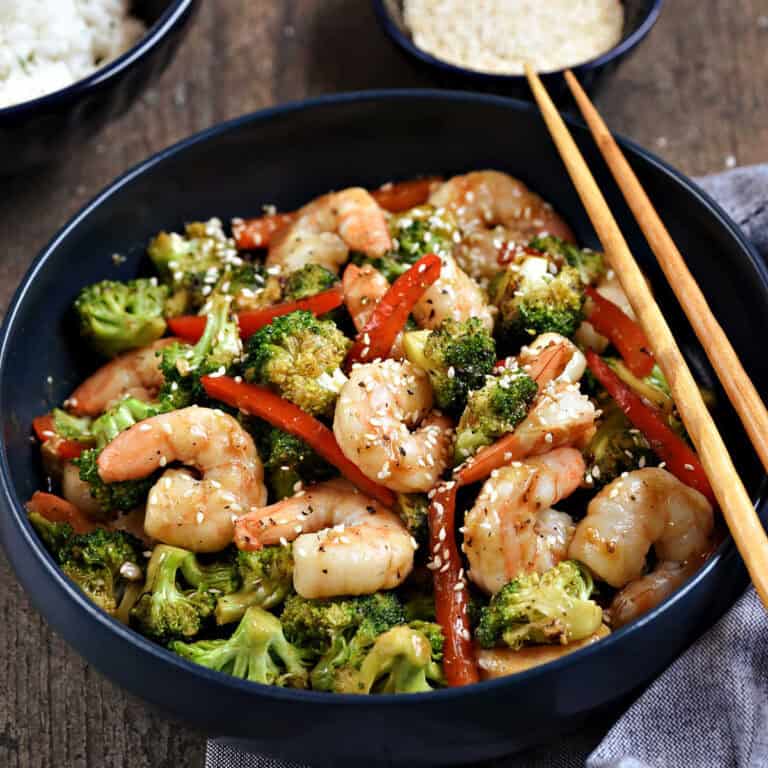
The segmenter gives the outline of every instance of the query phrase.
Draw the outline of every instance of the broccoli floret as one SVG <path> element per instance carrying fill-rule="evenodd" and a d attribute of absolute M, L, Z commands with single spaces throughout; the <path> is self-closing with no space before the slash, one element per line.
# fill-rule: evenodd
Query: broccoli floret
<path fill-rule="evenodd" d="M 442 670 L 439 663 L 433 658 L 434 649 L 431 639 L 425 632 L 411 626 L 397 626 L 381 635 L 357 666 L 348 665 L 338 670 L 335 676 L 333 690 L 337 692 L 363 694 L 378 693 L 387 694 L 427 692 L 443 684 Z M 434 637 L 434 631 L 426 630 Z M 441 643 L 439 654 L 443 655 Z"/>
<path fill-rule="evenodd" d="M 160 367 L 164 378 L 164 383 L 160 393 L 160 402 L 165 410 L 180 409 L 197 403 L 206 402 L 206 396 L 200 380 L 202 376 L 227 371 L 242 356 L 242 345 L 237 324 L 230 314 L 231 297 L 217 296 L 211 300 L 204 333 L 194 346 L 174 342 L 163 349 Z"/>
<path fill-rule="evenodd" d="M 246 380 L 271 386 L 282 396 L 311 414 L 330 416 L 341 387 L 346 380 L 339 368 L 352 344 L 333 322 L 315 318 L 310 311 L 298 311 L 277 318 L 248 339 L 244 371 Z"/>
<path fill-rule="evenodd" d="M 587 569 L 577 562 L 569 559 L 540 575 L 536 573 L 521 576 L 505 585 L 482 610 L 476 637 L 481 646 L 488 648 L 503 644 L 517 650 L 525 644 L 567 643 L 588 637 L 601 626 L 602 610 L 598 604 L 589 599 L 593 589 L 593 580 Z"/>
<path fill-rule="evenodd" d="M 186 225 L 184 234 L 160 232 L 149 244 L 148 253 L 163 282 L 169 286 L 171 293 L 166 309 L 167 314 L 180 314 L 198 309 L 203 305 L 215 286 L 227 271 L 242 264 L 243 260 L 237 253 L 235 242 L 224 234 L 221 221 L 215 218 L 205 222 L 195 222 Z"/>
<path fill-rule="evenodd" d="M 432 206 L 423 205 L 389 218 L 389 227 L 393 242 L 393 250 L 382 257 L 369 257 L 357 252 L 351 254 L 350 261 L 359 266 L 369 264 L 382 273 L 391 284 L 420 258 L 429 253 L 445 256 L 451 254 L 457 229 L 455 221 L 447 210 L 443 209 L 438 213 Z"/>
<path fill-rule="evenodd" d="M 587 475 L 591 475 L 595 487 L 600 487 L 612 481 L 626 471 L 632 471 L 641 467 L 657 463 L 656 457 L 647 440 L 638 430 L 634 429 L 619 407 L 614 404 L 608 403 L 603 406 L 603 415 L 600 425 L 585 450 L 585 457 L 587 461 Z"/>
<path fill-rule="evenodd" d="M 91 427 L 93 421 L 88 417 L 78 417 L 56 407 L 52 412 L 54 423 L 54 430 L 56 434 L 66 439 L 73 440 L 87 444 L 92 444 L 94 440 Z"/>
<path fill-rule="evenodd" d="M 144 634 L 162 641 L 174 638 L 190 638 L 198 634 L 202 628 L 206 619 L 214 612 L 216 595 L 202 587 L 180 586 L 185 570 L 189 570 L 194 574 L 195 569 L 189 560 L 195 556 L 187 550 L 167 545 L 159 545 L 154 548 L 148 565 L 145 589 L 131 613 L 131 618 Z"/>
<path fill-rule="evenodd" d="M 96 528 L 91 533 L 75 534 L 68 523 L 53 523 L 37 513 L 30 513 L 29 519 L 65 575 L 72 581 L 97 605 L 112 615 L 116 615 L 131 583 L 143 581 L 142 555 L 143 545 L 138 539 L 124 531 Z"/>
<path fill-rule="evenodd" d="M 308 297 L 329 289 L 337 282 L 336 274 L 317 264 L 309 264 L 290 273 L 286 279 L 284 291 L 284 301 L 294 301 Z"/>
<path fill-rule="evenodd" d="M 163 313 L 168 291 L 167 286 L 158 285 L 156 278 L 135 280 L 127 282 L 104 281 L 88 286 L 81 291 L 74 304 L 79 319 L 81 335 L 88 340 L 97 351 L 108 357 L 113 357 L 124 351 L 148 345 L 161 337 L 165 333 L 166 325 Z"/>
<path fill-rule="evenodd" d="M 270 428 L 259 443 L 259 447 L 263 462 L 272 499 L 276 501 L 295 494 L 301 487 L 329 479 L 337 474 L 336 469 L 323 459 L 305 442 L 299 438 L 276 428 Z"/>
<path fill-rule="evenodd" d="M 581 248 L 554 236 L 549 235 L 534 238 L 528 245 L 533 248 L 546 254 L 559 263 L 566 263 L 577 270 L 582 283 L 586 285 L 596 283 L 607 271 L 604 256 L 601 252 Z"/>
<path fill-rule="evenodd" d="M 497 332 L 505 347 L 512 349 L 545 332 L 555 332 L 567 337 L 572 336 L 583 319 L 583 306 L 585 298 L 582 283 L 576 268 L 564 265 L 554 275 L 551 269 L 557 269 L 553 263 L 542 257 L 529 257 L 520 265 L 513 265 L 495 275 L 489 286 L 490 301 L 499 308 Z"/>
<path fill-rule="evenodd" d="M 226 595 L 236 591 L 240 586 L 240 577 L 238 568 L 233 555 L 233 549 L 228 549 L 218 555 L 214 558 L 202 563 L 194 553 L 189 552 L 187 558 L 181 563 L 181 572 L 186 582 L 199 590 L 212 593 L 216 595 Z"/>
<path fill-rule="evenodd" d="M 481 447 L 491 444 L 505 434 L 512 431 L 525 418 L 538 390 L 536 382 L 522 370 L 503 371 L 499 376 L 487 376 L 484 386 L 471 392 L 457 427 L 455 447 L 455 463 L 460 463 L 476 453 Z"/>
<path fill-rule="evenodd" d="M 156 404 L 147 403 L 132 397 L 128 397 L 120 402 L 93 421 L 90 430 L 97 448 L 102 448 L 112 441 L 121 432 L 126 430 L 140 421 L 157 415 L 163 411 L 162 407 Z"/>
<path fill-rule="evenodd" d="M 465 407 L 469 391 L 483 386 L 487 374 L 491 373 L 496 360 L 495 342 L 478 318 L 471 318 L 465 321 L 445 320 L 435 329 L 408 332 L 404 336 L 403 347 L 408 360 L 428 373 L 432 383 L 435 402 L 438 407 L 454 414 L 460 413 Z"/>
<path fill-rule="evenodd" d="M 397 493 L 395 511 L 400 515 L 410 534 L 420 547 L 427 545 L 429 533 L 428 526 L 428 515 L 429 501 L 426 494 L 418 493 Z"/>
<path fill-rule="evenodd" d="M 216 296 L 221 295 L 232 297 L 232 310 L 239 311 L 253 310 L 280 302 L 283 294 L 280 280 L 277 276 L 268 274 L 263 266 L 249 262 L 245 262 L 240 265 L 229 268 L 222 276 L 202 308 L 201 313 L 205 313 L 209 309 L 211 299 Z"/>
<path fill-rule="evenodd" d="M 73 462 L 79 469 L 79 478 L 89 485 L 90 493 L 105 516 L 110 517 L 119 512 L 128 512 L 143 503 L 157 478 L 156 473 L 146 478 L 109 483 L 105 483 L 100 476 L 97 463 L 100 449 L 96 448 L 91 448 L 82 452 Z"/>
<path fill-rule="evenodd" d="M 227 639 L 202 640 L 191 644 L 178 641 L 171 642 L 169 646 L 171 650 L 192 662 L 211 669 L 262 684 L 305 688 L 307 684 L 307 673 L 302 652 L 286 640 L 279 619 L 261 608 L 253 606 L 248 608 L 233 634 Z"/>
<path fill-rule="evenodd" d="M 218 598 L 216 609 L 216 621 L 220 625 L 238 621 L 248 608 L 255 605 L 268 610 L 282 603 L 292 588 L 293 563 L 291 546 L 269 546 L 255 552 L 237 551 L 237 567 L 241 583 L 239 590 Z"/>

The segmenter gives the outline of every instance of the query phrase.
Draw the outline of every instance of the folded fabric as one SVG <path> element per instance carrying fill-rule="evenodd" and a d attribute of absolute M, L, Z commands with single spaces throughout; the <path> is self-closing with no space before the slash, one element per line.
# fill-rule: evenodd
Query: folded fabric
<path fill-rule="evenodd" d="M 768 616 L 751 587 L 726 615 L 670 667 L 616 720 L 600 718 L 564 740 L 495 762 L 494 768 L 635 768 L 764 768 L 768 763 Z M 754 243 L 764 258 L 768 258 L 768 164 L 741 168 L 696 180 L 723 206 Z M 206 768 L 301 768 L 269 757 L 246 754 L 212 739 L 207 745 Z M 366 756 L 361 755 L 361 764 L 365 764 Z"/>

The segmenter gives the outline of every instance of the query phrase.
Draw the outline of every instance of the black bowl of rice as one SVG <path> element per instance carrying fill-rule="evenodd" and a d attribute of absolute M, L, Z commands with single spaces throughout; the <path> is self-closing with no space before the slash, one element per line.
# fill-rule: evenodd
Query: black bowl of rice
<path fill-rule="evenodd" d="M 159 76 L 171 59 L 199 0 L 57 0 L 53 3 L 34 0 L 4 0 L 0 5 L 0 175 L 10 175 L 66 157 L 110 120 L 125 112 L 149 81 Z"/>
<path fill-rule="evenodd" d="M 523 71 L 524 62 L 529 62 L 541 75 L 552 97 L 561 104 L 570 98 L 562 73 L 571 67 L 587 91 L 593 92 L 599 84 L 648 34 L 660 15 L 662 0 L 489 0 L 373 0 L 377 16 L 384 30 L 405 55 L 429 72 L 437 83 L 449 87 L 492 92 L 530 100 L 531 96 Z"/>

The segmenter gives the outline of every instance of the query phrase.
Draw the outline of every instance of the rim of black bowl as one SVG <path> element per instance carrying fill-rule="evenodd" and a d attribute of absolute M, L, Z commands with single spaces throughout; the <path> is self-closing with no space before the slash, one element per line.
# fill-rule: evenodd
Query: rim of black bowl
<path fill-rule="evenodd" d="M 190 147 L 245 125 L 304 110 L 354 102 L 412 99 L 465 102 L 482 102 L 519 112 L 539 113 L 535 105 L 524 101 L 500 96 L 452 90 L 426 89 L 388 89 L 333 94 L 265 109 L 224 122 L 189 137 L 153 155 L 121 175 L 80 210 L 52 239 L 35 258 L 13 295 L 0 331 L 0 377 L 4 376 L 9 336 L 19 308 L 29 287 L 53 251 L 91 212 L 135 178 Z M 46 550 L 28 520 L 23 503 L 13 491 L 4 436 L 0 435 L 0 484 L 5 503 L 23 537 L 59 587 L 89 615 L 125 641 L 189 674 L 242 691 L 289 701 L 311 699 L 329 705 L 347 705 L 360 702 L 360 696 L 352 694 L 336 694 L 261 685 L 208 669 L 188 661 L 130 629 L 95 606 L 61 571 Z M 672 608 L 697 586 L 699 582 L 723 561 L 732 559 L 738 555 L 730 533 L 717 550 L 693 577 L 657 607 L 598 642 L 549 663 L 510 676 L 480 682 L 467 687 L 442 689 L 431 692 L 405 695 L 388 694 L 371 697 L 369 701 L 381 705 L 418 706 L 428 698 L 447 699 L 485 694 L 495 689 L 563 670 L 612 645 L 651 622 L 661 613 Z M 686 177 L 659 158 L 628 139 L 615 135 L 619 144 L 637 154 L 662 174 L 669 177 L 697 200 L 740 245 L 745 255 L 758 272 L 768 293 L 768 270 L 756 250 L 722 208 L 713 199 Z M 763 477 L 754 504 L 759 508 L 764 504 L 768 479 Z M 564 115 L 566 122 L 572 126 L 586 128 L 580 119 Z"/>
<path fill-rule="evenodd" d="M 91 74 L 65 87 L 32 99 L 0 108 L 0 119 L 9 116 L 22 116 L 25 112 L 29 112 L 75 99 L 93 87 L 102 85 L 143 59 L 158 43 L 182 21 L 191 10 L 197 0 L 173 0 L 137 43 L 112 61 L 96 70 Z"/>
<path fill-rule="evenodd" d="M 476 79 L 480 82 L 492 83 L 525 81 L 525 74 L 491 73 L 459 66 L 431 54 L 416 45 L 410 36 L 402 31 L 385 6 L 385 0 L 373 0 L 375 13 L 384 29 L 391 39 L 412 56 L 447 73 Z M 655 0 L 641 24 L 631 33 L 614 47 L 594 58 L 568 67 L 575 72 L 583 72 L 598 68 L 609 63 L 614 59 L 623 56 L 637 46 L 650 31 L 658 19 L 664 0 Z M 540 73 L 544 79 L 562 75 L 567 66 L 559 69 Z"/>

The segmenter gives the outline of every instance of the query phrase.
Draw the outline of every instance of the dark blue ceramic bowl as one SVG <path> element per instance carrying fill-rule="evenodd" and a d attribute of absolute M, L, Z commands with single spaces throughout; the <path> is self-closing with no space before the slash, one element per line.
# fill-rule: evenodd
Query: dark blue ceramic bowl
<path fill-rule="evenodd" d="M 403 19 L 403 0 L 373 0 L 376 14 L 384 30 L 401 51 L 434 77 L 439 85 L 452 88 L 461 88 L 501 94 L 512 97 L 532 100 L 525 76 L 520 75 L 499 75 L 470 70 L 444 61 L 416 46 Z M 587 92 L 593 93 L 606 76 L 613 72 L 620 61 L 630 53 L 648 34 L 659 16 L 663 0 L 623 0 L 625 11 L 625 23 L 621 41 L 613 48 L 598 57 L 572 68 Z M 570 95 L 561 71 L 541 75 L 552 98 L 559 104 L 570 104 Z"/>
<path fill-rule="evenodd" d="M 262 687 L 196 667 L 123 626 L 95 608 L 57 569 L 28 523 L 22 504 L 43 482 L 37 447 L 30 438 L 32 418 L 66 397 L 94 363 L 83 354 L 69 310 L 82 285 L 106 278 L 130 278 L 145 269 L 145 244 L 154 233 L 198 218 L 255 214 L 268 202 L 288 211 L 325 190 L 356 184 L 373 187 L 387 180 L 495 166 L 518 176 L 557 207 L 586 245 L 598 244 L 537 111 L 528 104 L 495 97 L 440 91 L 392 91 L 334 96 L 264 111 L 210 130 L 155 156 L 118 180 L 65 226 L 33 264 L 10 305 L 0 339 L 0 536 L 19 579 L 42 614 L 91 664 L 129 690 L 212 734 L 246 742 L 251 748 L 313 764 L 358 764 L 390 759 L 404 765 L 468 762 L 501 755 L 557 736 L 651 680 L 729 606 L 745 585 L 744 571 L 733 544 L 728 539 L 692 581 L 653 612 L 601 642 L 551 664 L 511 677 L 465 688 L 410 696 L 353 697 Z M 768 275 L 758 256 L 719 207 L 685 178 L 636 146 L 622 142 L 632 165 L 665 219 L 760 392 L 768 390 L 768 360 L 755 340 L 755 329 L 768 328 Z M 575 134 L 699 377 L 711 383 L 710 369 L 584 127 L 572 122 Z M 747 487 L 762 511 L 763 475 L 734 414 L 724 405 L 717 417 Z M 117 252 L 127 257 L 119 266 L 110 257 Z"/>
<path fill-rule="evenodd" d="M 135 46 L 103 68 L 68 87 L 23 103 L 0 109 L 0 176 L 17 174 L 43 164 L 65 158 L 75 151 L 88 151 L 88 139 L 108 122 L 125 112 L 149 82 L 159 77 L 169 63 L 200 0 L 135 0 L 132 12 L 144 21 L 148 30 Z"/>

